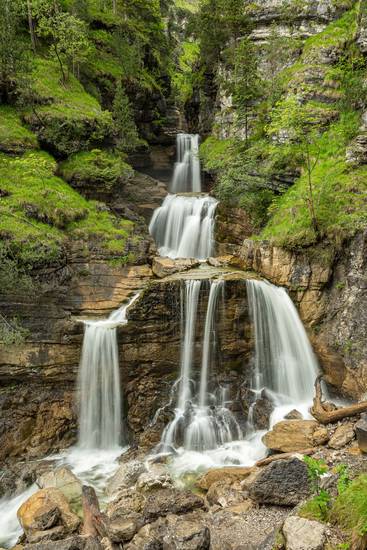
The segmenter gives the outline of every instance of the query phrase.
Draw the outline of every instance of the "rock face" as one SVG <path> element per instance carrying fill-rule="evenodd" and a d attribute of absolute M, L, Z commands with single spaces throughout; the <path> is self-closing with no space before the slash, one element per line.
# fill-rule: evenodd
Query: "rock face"
<path fill-rule="evenodd" d="M 310 336 L 324 372 L 326 381 L 340 391 L 354 398 L 360 398 L 367 390 L 367 344 L 363 328 L 367 323 L 367 288 L 364 274 L 367 267 L 367 231 L 360 233 L 343 247 L 343 253 L 340 258 L 332 249 L 320 246 L 308 251 L 294 252 L 272 246 L 268 241 L 257 242 L 245 239 L 239 254 L 239 261 L 243 268 L 255 271 L 274 283 L 288 288 L 294 301 L 298 306 L 301 318 L 310 331 Z M 312 328 L 317 326 L 317 334 L 312 333 Z"/>
<path fill-rule="evenodd" d="M 325 443 L 328 439 L 328 434 L 326 429 L 318 424 L 318 422 L 311 420 L 284 420 L 277 423 L 270 432 L 266 433 L 263 437 L 263 442 L 269 449 L 277 451 L 288 452 L 299 451 Z"/>
<path fill-rule="evenodd" d="M 290 516 L 285 521 L 283 527 L 283 531 L 286 541 L 286 550 L 323 550 L 326 537 L 326 526 L 318 522 L 295 516 Z"/>
<path fill-rule="evenodd" d="M 275 461 L 261 471 L 249 488 L 249 494 L 252 499 L 262 504 L 269 504 L 289 506 L 293 506 L 298 504 L 302 500 L 308 496 L 310 491 L 308 474 L 306 464 L 297 458 L 293 458 L 288 460 L 279 460 Z"/>

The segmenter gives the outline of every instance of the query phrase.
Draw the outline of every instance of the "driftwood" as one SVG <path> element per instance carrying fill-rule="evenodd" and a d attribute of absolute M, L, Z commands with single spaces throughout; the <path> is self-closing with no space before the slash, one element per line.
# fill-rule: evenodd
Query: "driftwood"
<path fill-rule="evenodd" d="M 324 404 L 322 397 L 321 380 L 323 376 L 317 376 L 315 383 L 315 396 L 313 400 L 313 405 L 310 410 L 312 416 L 321 423 L 324 424 L 333 423 L 347 417 L 351 417 L 361 413 L 367 411 L 367 400 L 353 405 L 332 410 L 327 409 Z"/>
<path fill-rule="evenodd" d="M 84 523 L 83 526 L 83 534 L 87 536 L 94 537 L 98 536 L 102 538 L 106 536 L 106 523 L 103 515 L 100 511 L 98 500 L 95 491 L 92 487 L 83 484 L 82 491 L 82 502 Z"/>
<path fill-rule="evenodd" d="M 264 459 L 259 460 L 255 464 L 256 467 L 261 467 L 269 464 L 277 460 L 281 460 L 291 458 L 295 456 L 296 454 L 305 455 L 311 455 L 315 453 L 319 448 L 320 447 L 316 447 L 312 448 L 308 448 L 303 450 L 288 452 L 272 455 Z"/>

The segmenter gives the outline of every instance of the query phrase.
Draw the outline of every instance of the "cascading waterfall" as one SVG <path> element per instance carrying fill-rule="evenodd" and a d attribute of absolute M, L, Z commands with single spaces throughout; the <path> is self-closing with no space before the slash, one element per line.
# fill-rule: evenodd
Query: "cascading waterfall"
<path fill-rule="evenodd" d="M 127 303 L 111 314 L 108 319 L 97 321 L 86 321 L 79 373 L 80 403 L 79 430 L 79 447 L 83 449 L 109 449 L 118 448 L 123 441 L 124 437 L 123 428 L 121 420 L 121 401 L 119 367 L 117 340 L 116 330 L 118 326 L 127 323 L 126 315 L 127 309 L 137 298 L 137 294 Z"/>
<path fill-rule="evenodd" d="M 264 388 L 277 406 L 290 404 L 294 406 L 309 404 L 312 400 L 314 388 L 314 382 L 318 372 L 318 364 L 304 328 L 294 304 L 285 290 L 266 281 L 248 280 L 246 284 L 250 313 L 254 328 L 255 345 L 253 390 L 258 393 Z"/>
<path fill-rule="evenodd" d="M 219 388 L 215 395 L 208 393 L 208 380 L 211 366 L 214 360 L 216 345 L 216 333 L 215 322 L 218 300 L 224 285 L 224 281 L 211 281 L 205 323 L 201 368 L 199 387 L 193 376 L 192 370 L 193 354 L 195 342 L 198 304 L 201 286 L 201 281 L 193 280 L 185 281 L 183 337 L 177 405 L 174 419 L 168 425 L 163 433 L 161 449 L 182 447 L 187 450 L 204 451 L 216 448 L 226 443 L 241 438 L 241 431 L 236 420 L 226 405 L 226 393 L 224 388 Z"/>
<path fill-rule="evenodd" d="M 212 254 L 214 242 L 213 238 L 214 218 L 217 202 L 214 198 L 207 196 L 168 195 L 161 206 L 155 210 L 149 228 L 150 233 L 157 244 L 160 255 L 172 258 L 189 258 L 206 259 Z"/>
<path fill-rule="evenodd" d="M 201 173 L 199 155 L 199 136 L 189 134 L 181 133 L 176 136 L 177 160 L 174 167 L 174 172 L 171 187 L 171 192 L 174 193 L 197 192 L 201 192 Z"/>

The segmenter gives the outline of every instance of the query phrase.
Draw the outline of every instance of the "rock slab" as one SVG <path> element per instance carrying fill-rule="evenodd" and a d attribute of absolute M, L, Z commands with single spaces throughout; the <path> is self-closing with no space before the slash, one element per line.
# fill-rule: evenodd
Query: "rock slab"
<path fill-rule="evenodd" d="M 262 440 L 267 447 L 272 450 L 284 452 L 293 452 L 302 450 L 320 445 L 328 441 L 328 434 L 326 428 L 322 427 L 319 423 L 313 420 L 284 420 L 276 423 L 272 430 L 265 434 Z"/>
<path fill-rule="evenodd" d="M 290 516 L 285 521 L 283 527 L 283 531 L 286 541 L 286 550 L 321 550 L 323 549 L 326 537 L 326 527 L 318 522 L 306 519 L 296 516 Z"/>

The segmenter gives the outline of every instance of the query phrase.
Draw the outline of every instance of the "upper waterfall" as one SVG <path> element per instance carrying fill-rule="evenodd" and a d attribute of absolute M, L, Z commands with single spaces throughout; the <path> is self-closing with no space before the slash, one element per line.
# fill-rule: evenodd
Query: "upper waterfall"
<path fill-rule="evenodd" d="M 78 379 L 80 394 L 79 432 L 79 447 L 87 449 L 111 449 L 117 447 L 123 442 L 124 434 L 121 418 L 121 398 L 118 351 L 116 330 L 117 326 L 127 323 L 126 313 L 129 306 L 138 298 L 136 294 L 131 300 L 112 313 L 108 319 L 97 321 L 91 321 L 85 322 L 85 330 Z"/>
<path fill-rule="evenodd" d="M 201 172 L 199 156 L 199 137 L 196 133 L 195 135 L 181 133 L 176 136 L 177 159 L 174 168 L 174 172 L 170 190 L 172 193 L 195 192 L 201 192 Z"/>
<path fill-rule="evenodd" d="M 214 198 L 207 196 L 168 195 L 161 206 L 155 210 L 149 226 L 149 230 L 158 247 L 159 255 L 174 258 L 183 258 L 190 257 L 200 259 L 206 259 L 212 254 L 214 242 L 213 236 L 215 211 L 218 203 Z"/>

